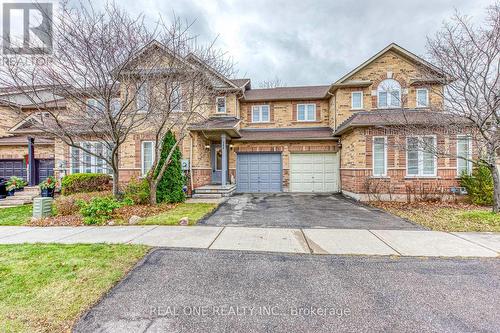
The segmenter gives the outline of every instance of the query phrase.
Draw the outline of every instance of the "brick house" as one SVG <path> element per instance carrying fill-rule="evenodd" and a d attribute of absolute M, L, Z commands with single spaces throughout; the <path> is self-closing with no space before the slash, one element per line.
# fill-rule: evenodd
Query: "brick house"
<path fill-rule="evenodd" d="M 360 200 L 368 200 L 375 187 L 381 199 L 402 200 L 409 192 L 424 188 L 433 189 L 440 188 L 441 194 L 450 193 L 451 188 L 458 186 L 457 176 L 464 170 L 469 171 L 472 166 L 464 160 L 452 158 L 438 158 L 417 148 L 418 141 L 435 146 L 444 146 L 465 156 L 472 156 L 472 144 L 469 137 L 461 132 L 451 133 L 446 130 L 446 121 L 453 121 L 434 110 L 441 107 L 442 76 L 430 81 L 419 79 L 419 68 L 426 66 L 434 70 L 430 64 L 396 44 L 391 44 L 331 85 L 252 89 L 251 79 L 232 79 L 219 77 L 217 87 L 219 94 L 208 109 L 189 125 L 189 136 L 181 143 L 181 150 L 186 163 L 190 186 L 196 194 L 228 195 L 234 192 L 340 192 Z M 152 134 L 145 129 L 130 136 L 120 151 L 120 181 L 126 182 L 132 178 L 144 176 L 152 162 L 154 145 Z M 53 172 L 59 176 L 74 172 L 106 172 L 104 168 L 87 167 L 72 160 L 75 152 L 57 140 L 41 137 L 28 147 L 47 145 L 43 150 L 35 149 L 34 156 L 41 154 L 52 160 Z M 13 172 L 4 161 L 21 160 L 26 153 L 26 148 L 7 146 L 37 135 L 11 119 L 3 124 L 0 141 L 0 176 Z M 404 130 L 407 125 L 415 130 L 410 134 Z M 8 108 L 3 107 L 0 112 L 8 114 Z"/>

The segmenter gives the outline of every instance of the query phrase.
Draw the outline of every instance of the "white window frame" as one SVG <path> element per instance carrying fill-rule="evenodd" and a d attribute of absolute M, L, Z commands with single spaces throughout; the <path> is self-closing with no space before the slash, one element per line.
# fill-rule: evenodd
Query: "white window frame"
<path fill-rule="evenodd" d="M 417 88 L 416 91 L 416 107 L 419 108 L 424 108 L 429 106 L 429 92 L 427 88 Z M 420 105 L 419 103 L 419 99 L 418 97 L 419 91 L 425 91 L 426 95 L 426 98 L 425 105 Z"/>
<path fill-rule="evenodd" d="M 219 114 L 223 114 L 227 113 L 227 104 L 226 97 L 224 96 L 220 97 L 216 97 L 216 113 Z M 219 111 L 219 100 L 223 100 L 224 102 L 224 111 Z"/>
<path fill-rule="evenodd" d="M 402 91 L 403 89 L 401 85 L 397 80 L 393 79 L 386 79 L 382 81 L 378 84 L 377 91 L 377 107 L 380 108 L 401 108 L 402 106 Z M 398 97 L 399 105 L 392 105 L 392 101 L 393 97 L 392 92 L 394 91 L 385 91 L 380 89 L 381 85 L 385 82 L 389 82 L 387 81 L 395 82 L 399 87 L 398 93 Z M 386 93 L 386 97 L 387 105 L 385 106 L 381 106 L 380 103 L 380 95 L 381 91 Z"/>
<path fill-rule="evenodd" d="M 172 89 L 172 96 L 174 90 L 177 90 L 178 97 L 178 103 L 176 103 L 175 108 L 172 108 L 171 112 L 182 112 L 182 88 L 179 84 L 178 82 L 174 82 L 174 87 L 176 87 Z"/>
<path fill-rule="evenodd" d="M 387 149 L 387 136 L 374 136 L 372 139 L 372 173 L 373 177 L 386 177 L 387 175 L 388 162 Z M 376 174 L 375 171 L 375 140 L 380 138 L 384 139 L 384 172 L 381 174 Z"/>
<path fill-rule="evenodd" d="M 351 109 L 354 110 L 362 110 L 364 107 L 363 99 L 364 95 L 363 96 L 363 91 L 355 91 L 351 92 Z M 360 94 L 361 96 L 360 103 L 360 107 L 354 107 L 354 95 L 356 94 Z"/>
<path fill-rule="evenodd" d="M 148 82 L 142 82 L 142 85 L 141 85 L 135 89 L 137 89 L 135 99 L 136 97 L 136 103 L 137 113 L 146 113 L 148 112 L 150 107 L 149 102 L 148 93 L 149 95 L 149 86 Z M 142 93 L 142 89 L 144 89 L 143 93 L 145 94 L 144 99 L 144 107 L 138 104 L 141 102 L 139 97 Z"/>
<path fill-rule="evenodd" d="M 270 111 L 271 113 L 270 107 L 268 104 L 265 104 L 261 105 L 253 105 L 252 107 L 251 118 L 251 122 L 254 123 L 269 123 L 270 121 Z M 263 107 L 267 107 L 268 111 L 268 118 L 267 120 L 263 120 L 263 113 L 262 109 Z M 257 121 L 254 120 L 254 113 L 257 112 L 259 116 Z"/>
<path fill-rule="evenodd" d="M 105 104 L 103 100 L 101 99 L 92 98 L 88 98 L 86 101 L 86 110 L 88 114 L 91 114 L 96 112 L 97 111 L 101 111 L 105 108 L 104 105 Z M 94 104 L 95 102 L 95 105 L 91 105 Z"/>
<path fill-rule="evenodd" d="M 70 163 L 69 172 L 70 174 L 79 173 L 87 173 L 85 163 L 83 160 L 83 155 L 88 153 L 76 147 L 70 146 Z M 105 159 L 100 159 L 96 156 L 92 154 L 88 154 L 90 155 L 90 173 L 111 174 L 111 169 L 108 164 L 103 160 Z M 74 152 L 77 148 L 78 152 L 78 172 L 74 172 L 73 158 Z M 96 144 L 100 142 L 92 141 L 83 141 L 78 143 L 80 147 L 85 144 L 90 144 L 92 150 L 95 152 L 96 148 Z M 104 172 L 97 172 L 97 168 L 101 168 Z M 104 154 L 105 144 L 101 142 Z M 99 167 L 99 163 L 98 165 L 99 160 L 103 163 Z"/>
<path fill-rule="evenodd" d="M 472 137 L 469 135 L 457 135 L 456 148 L 456 157 L 457 155 L 456 161 L 456 165 L 457 177 L 461 176 L 461 172 L 459 169 L 458 160 L 460 159 L 459 156 L 459 146 L 458 142 L 460 139 L 464 139 L 464 138 L 468 140 L 468 157 L 467 155 L 468 160 L 466 160 L 467 166 L 467 174 L 471 175 L 473 165 L 471 160 L 472 158 Z"/>
<path fill-rule="evenodd" d="M 151 143 L 152 149 L 151 159 L 151 163 L 153 166 L 156 157 L 155 150 L 155 141 L 145 140 L 146 141 L 141 141 L 141 172 L 142 176 L 146 176 L 145 168 L 144 151 L 144 144 L 147 143 Z"/>
<path fill-rule="evenodd" d="M 316 112 L 317 112 L 316 108 L 316 104 L 312 103 L 300 103 L 302 104 L 297 104 L 296 109 L 296 121 L 301 122 L 312 122 L 316 121 Z M 307 113 L 308 115 L 307 109 L 310 105 L 314 106 L 313 115 L 314 116 L 313 119 L 307 119 Z M 300 106 L 304 106 L 304 118 L 303 120 L 299 119 L 299 108 Z"/>
<path fill-rule="evenodd" d="M 408 146 L 408 140 L 411 138 L 417 138 L 419 145 L 423 138 L 433 138 L 433 143 L 435 148 L 437 148 L 437 135 L 412 135 L 406 137 L 406 177 L 411 178 L 433 178 L 437 177 L 437 156 L 433 153 L 434 169 L 432 174 L 423 174 L 423 162 L 424 164 L 423 157 L 424 152 L 418 145 L 417 147 L 418 159 L 417 157 L 418 173 L 415 175 L 410 175 L 408 171 L 409 171 L 408 155 L 409 151 Z"/>

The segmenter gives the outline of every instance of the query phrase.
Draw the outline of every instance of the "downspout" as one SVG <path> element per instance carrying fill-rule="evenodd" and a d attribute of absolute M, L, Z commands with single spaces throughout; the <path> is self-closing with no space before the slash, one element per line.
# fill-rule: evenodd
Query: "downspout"
<path fill-rule="evenodd" d="M 190 139 L 190 158 L 189 167 L 190 177 L 191 193 L 191 197 L 192 195 L 194 190 L 193 181 L 192 162 L 193 164 L 193 136 L 191 132 L 189 133 Z"/>

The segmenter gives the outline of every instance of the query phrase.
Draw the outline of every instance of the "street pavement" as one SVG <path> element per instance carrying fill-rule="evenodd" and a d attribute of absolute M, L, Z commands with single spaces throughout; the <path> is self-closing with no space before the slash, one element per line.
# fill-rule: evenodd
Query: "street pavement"
<path fill-rule="evenodd" d="M 500 327 L 500 261 L 496 259 L 461 259 L 343 256 L 323 256 L 196 249 L 157 249 L 151 253 L 95 306 L 78 321 L 74 328 L 75 332 L 313 332 L 498 332 Z"/>

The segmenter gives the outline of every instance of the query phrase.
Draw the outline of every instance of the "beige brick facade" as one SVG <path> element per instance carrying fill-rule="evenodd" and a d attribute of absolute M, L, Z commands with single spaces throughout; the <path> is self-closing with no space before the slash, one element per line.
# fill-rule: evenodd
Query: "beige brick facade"
<path fill-rule="evenodd" d="M 248 141 L 229 140 L 228 158 L 230 181 L 236 179 L 236 162 L 238 153 L 251 152 L 278 152 L 282 154 L 283 168 L 283 189 L 287 191 L 289 183 L 290 154 L 296 152 L 340 152 L 340 174 L 342 190 L 346 193 L 359 194 L 367 194 L 374 183 L 380 183 L 380 187 L 385 193 L 396 194 L 404 194 L 412 187 L 448 188 L 458 185 L 456 175 L 456 160 L 451 158 L 437 159 L 437 178 L 406 178 L 406 153 L 402 148 L 405 138 L 400 132 L 388 133 L 372 128 L 356 128 L 341 136 L 340 141 L 333 140 L 313 141 Z M 245 95 L 243 91 L 236 92 L 234 88 L 222 89 L 219 96 L 226 98 L 226 113 L 218 113 L 215 97 L 200 112 L 197 122 L 212 117 L 232 116 L 242 120 L 237 129 L 290 129 L 324 127 L 336 128 L 357 111 L 351 109 L 351 94 L 355 91 L 363 91 L 363 111 L 377 110 L 377 85 L 387 77 L 398 81 L 402 88 L 402 104 L 404 108 L 416 108 L 416 89 L 423 87 L 413 83 L 419 75 L 419 66 L 417 62 L 390 49 L 344 80 L 359 82 L 359 86 L 330 88 L 330 93 L 323 97 L 314 96 L 309 99 L 297 100 L 292 97 L 288 100 L 279 99 L 260 102 L 245 101 Z M 212 183 L 211 145 L 219 140 L 212 142 L 204 132 L 193 132 L 183 140 L 180 147 L 184 159 L 190 159 L 190 171 L 194 188 Z M 142 153 L 141 149 L 143 141 L 154 141 L 154 136 L 146 126 L 129 136 L 120 148 L 120 182 L 124 183 L 135 177 L 141 177 Z M 374 135 L 386 135 L 388 139 L 387 164 L 388 169 L 387 177 L 374 179 L 372 175 L 372 141 Z M 58 139 L 53 147 L 37 148 L 38 156 L 55 156 L 57 173 L 63 175 L 69 166 L 69 148 Z M 306 122 L 297 120 L 297 105 L 311 103 L 316 105 L 316 120 Z M 252 106 L 264 104 L 270 107 L 270 121 L 265 123 L 252 123 Z M 439 107 L 442 102 L 440 95 L 441 85 L 429 85 L 429 103 L 431 107 Z M 7 156 L 23 156 L 26 152 L 26 147 L 0 147 L 0 158 L 10 158 Z M 455 150 L 454 143 L 447 135 L 438 135 L 438 145 L 446 145 Z M 0 113 L 13 122 L 10 113 L 0 108 Z M 3 122 L 0 131 L 0 138 L 5 132 L 6 126 Z"/>
<path fill-rule="evenodd" d="M 305 100 L 301 101 L 277 101 L 255 102 L 241 102 L 241 112 L 242 128 L 293 128 L 316 127 L 326 127 L 330 125 L 330 115 L 329 100 Z M 316 121 L 301 121 L 297 120 L 297 104 L 316 104 Z M 257 105 L 269 105 L 270 113 L 270 122 L 258 123 L 252 122 L 252 107 Z"/>
<path fill-rule="evenodd" d="M 347 119 L 355 112 L 360 110 L 352 110 L 351 105 L 351 93 L 357 91 L 363 91 L 363 110 L 367 111 L 378 109 L 376 91 L 379 83 L 384 80 L 389 78 L 397 80 L 402 88 L 402 104 L 404 108 L 416 108 L 416 89 L 422 86 L 411 85 L 411 80 L 420 76 L 419 71 L 419 65 L 392 51 L 388 51 L 346 80 L 361 81 L 371 81 L 371 85 L 367 87 L 360 86 L 358 87 L 340 88 L 335 91 L 335 103 L 336 125 L 338 126 Z M 442 104 L 441 85 L 431 85 L 424 87 L 429 89 L 429 104 L 437 109 Z"/>

